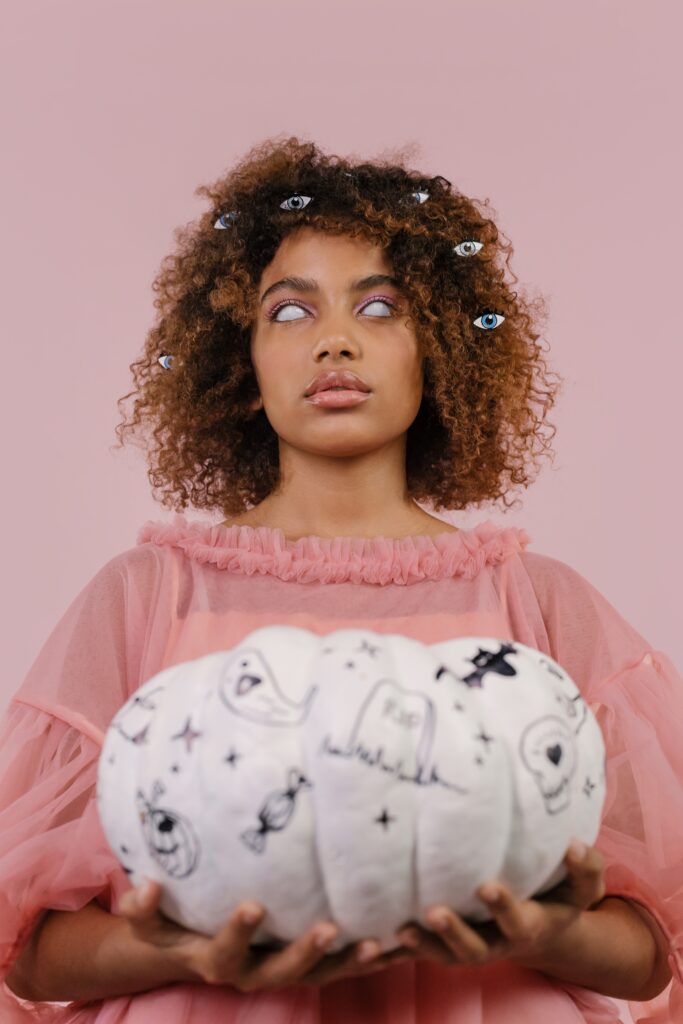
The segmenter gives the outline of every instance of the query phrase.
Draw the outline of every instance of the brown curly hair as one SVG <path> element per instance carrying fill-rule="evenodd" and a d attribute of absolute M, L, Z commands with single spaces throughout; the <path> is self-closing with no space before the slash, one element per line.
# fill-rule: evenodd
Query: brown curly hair
<path fill-rule="evenodd" d="M 495 223 L 479 209 L 489 205 L 466 197 L 441 176 L 432 177 L 407 169 L 399 153 L 364 163 L 322 153 L 316 144 L 294 137 L 268 139 L 252 148 L 226 176 L 194 192 L 209 199 L 210 209 L 189 225 L 175 229 L 176 251 L 165 257 L 153 284 L 159 316 L 147 335 L 143 357 L 130 365 L 136 389 L 118 400 L 118 405 L 135 395 L 132 419 L 115 427 L 121 448 L 123 432 L 144 423 L 152 427 L 153 449 L 146 443 L 151 487 L 161 489 L 163 507 L 220 509 L 225 516 L 236 515 L 267 497 L 279 482 L 278 439 L 263 410 L 250 409 L 259 393 L 250 355 L 251 326 L 256 318 L 259 279 L 286 235 L 303 224 L 331 234 L 361 237 L 382 246 L 402 287 L 424 358 L 423 400 L 406 440 L 406 484 L 412 498 L 438 509 L 461 509 L 502 498 L 506 509 L 509 484 L 528 486 L 526 462 L 537 440 L 544 452 L 549 446 L 540 429 L 562 383 L 551 387 L 536 325 L 547 315 L 544 299 L 524 300 L 503 280 L 512 245 L 502 243 Z M 488 331 L 472 323 L 488 311 L 503 315 L 506 320 Z M 484 245 L 466 259 L 454 253 L 454 246 L 471 239 Z M 300 208 L 283 210 L 280 204 L 297 193 L 314 199 Z M 427 191 L 428 201 L 415 201 L 420 190 Z"/>

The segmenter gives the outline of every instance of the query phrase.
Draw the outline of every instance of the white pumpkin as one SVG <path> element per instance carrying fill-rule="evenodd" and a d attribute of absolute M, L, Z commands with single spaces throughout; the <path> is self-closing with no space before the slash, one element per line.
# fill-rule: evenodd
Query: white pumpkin
<path fill-rule="evenodd" d="M 428 926 L 423 911 L 440 902 L 476 922 L 491 916 L 474 892 L 484 880 L 499 878 L 522 899 L 546 891 L 565 878 L 563 857 L 572 836 L 592 845 L 598 833 L 605 793 L 605 748 L 598 723 L 572 680 L 553 659 L 523 644 L 490 637 L 462 637 L 431 645 L 400 635 L 345 628 L 320 637 L 304 628 L 274 625 L 252 631 L 238 646 L 165 669 L 148 680 L 121 708 L 108 728 L 98 767 L 97 801 L 104 834 L 134 885 L 150 877 L 163 884 L 162 911 L 177 923 L 208 935 L 215 934 L 242 900 L 257 899 L 268 910 L 253 942 L 292 941 L 320 919 L 333 919 L 342 931 L 333 949 L 372 935 L 388 950 L 399 944 L 394 931 L 410 919 Z"/>

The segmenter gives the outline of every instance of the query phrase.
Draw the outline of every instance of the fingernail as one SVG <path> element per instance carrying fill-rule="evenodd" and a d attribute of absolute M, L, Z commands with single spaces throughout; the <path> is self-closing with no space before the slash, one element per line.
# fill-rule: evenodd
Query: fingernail
<path fill-rule="evenodd" d="M 500 895 L 500 889 L 494 884 L 489 884 L 484 885 L 480 890 L 480 896 L 484 901 L 495 902 Z"/>
<path fill-rule="evenodd" d="M 318 929 L 315 934 L 315 944 L 317 948 L 324 949 L 328 947 L 337 936 L 337 930 L 331 925 L 325 925 Z"/>
<path fill-rule="evenodd" d="M 569 850 L 570 855 L 576 860 L 581 860 L 585 857 L 587 850 L 586 844 L 576 838 L 570 843 Z"/>
<path fill-rule="evenodd" d="M 429 914 L 429 919 L 431 924 L 438 929 L 441 930 L 448 928 L 450 923 L 449 918 L 446 912 L 442 910 L 437 910 Z"/>
<path fill-rule="evenodd" d="M 149 905 L 153 898 L 154 886 L 150 880 L 146 880 L 138 889 L 138 902 L 143 906 Z"/>
<path fill-rule="evenodd" d="M 242 910 L 240 914 L 241 920 L 248 925 L 256 924 L 262 915 L 262 909 L 254 905 L 247 905 Z"/>
<path fill-rule="evenodd" d="M 373 942 L 365 942 L 360 947 L 357 954 L 357 958 L 359 962 L 367 962 L 375 958 L 379 953 L 379 948 L 377 944 Z"/>

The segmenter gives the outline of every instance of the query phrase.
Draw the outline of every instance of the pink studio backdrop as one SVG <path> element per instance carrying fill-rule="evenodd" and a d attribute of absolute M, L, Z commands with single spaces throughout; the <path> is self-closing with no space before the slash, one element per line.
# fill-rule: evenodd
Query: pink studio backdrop
<path fill-rule="evenodd" d="M 489 516 L 529 530 L 533 550 L 564 560 L 590 580 L 648 640 L 683 668 L 681 624 L 681 381 L 683 362 L 680 320 L 681 138 L 680 7 L 675 3 L 583 0 L 568 7 L 537 0 L 408 3 L 386 0 L 228 2 L 224 0 L 62 0 L 57 4 L 24 0 L 4 10 L 0 65 L 3 136 L 2 186 L 3 380 L 3 621 L 9 625 L 0 707 L 19 685 L 45 639 L 76 594 L 109 558 L 134 544 L 138 526 L 147 518 L 170 519 L 172 513 L 153 501 L 144 461 L 135 448 L 112 454 L 117 398 L 130 389 L 128 364 L 137 357 L 153 317 L 151 280 L 173 243 L 172 230 L 206 209 L 192 190 L 220 175 L 256 141 L 282 132 L 316 140 L 326 151 L 373 158 L 387 148 L 416 143 L 413 166 L 444 175 L 467 194 L 490 201 L 499 226 L 516 246 L 511 266 L 521 287 L 548 297 L 548 361 L 567 381 L 550 418 L 557 427 L 555 465 L 544 459 L 540 475 L 513 512 L 479 510 L 445 517 L 464 529 Z"/>

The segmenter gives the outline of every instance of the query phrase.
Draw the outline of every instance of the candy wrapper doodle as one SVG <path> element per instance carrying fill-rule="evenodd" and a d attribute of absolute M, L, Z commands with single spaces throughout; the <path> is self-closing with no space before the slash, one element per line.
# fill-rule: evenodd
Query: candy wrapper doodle
<path fill-rule="evenodd" d="M 256 899 L 268 910 L 253 943 L 290 942 L 320 919 L 333 919 L 342 930 L 333 949 L 372 935 L 387 949 L 399 944 L 393 932 L 410 918 L 428 926 L 422 912 L 434 903 L 445 903 L 475 922 L 491 916 L 474 892 L 482 882 L 498 877 L 522 899 L 543 893 L 565 878 L 563 857 L 573 836 L 591 845 L 598 833 L 605 794 L 605 750 L 599 725 L 571 678 L 554 659 L 521 643 L 489 637 L 462 637 L 430 645 L 399 635 L 344 628 L 322 636 L 295 626 L 269 626 L 250 632 L 238 646 L 164 669 L 145 682 L 117 713 L 108 728 L 98 767 L 97 803 L 105 837 L 134 885 L 152 877 L 163 885 L 162 912 L 184 926 L 211 936 L 222 926 L 241 900 Z"/>

